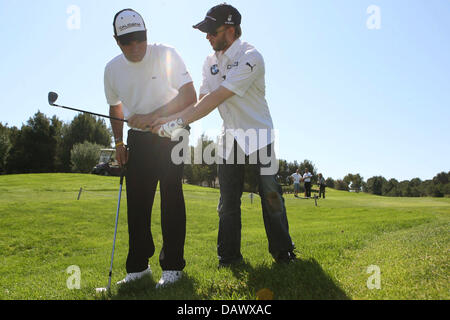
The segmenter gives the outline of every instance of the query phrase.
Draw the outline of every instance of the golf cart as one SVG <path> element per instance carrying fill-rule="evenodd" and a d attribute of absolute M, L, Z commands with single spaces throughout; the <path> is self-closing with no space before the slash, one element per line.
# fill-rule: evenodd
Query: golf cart
<path fill-rule="evenodd" d="M 94 174 L 102 175 L 107 176 L 120 176 L 121 172 L 120 168 L 116 160 L 115 161 L 113 155 L 114 157 L 115 150 L 113 149 L 101 149 L 100 152 L 99 163 L 92 169 L 91 173 Z"/>

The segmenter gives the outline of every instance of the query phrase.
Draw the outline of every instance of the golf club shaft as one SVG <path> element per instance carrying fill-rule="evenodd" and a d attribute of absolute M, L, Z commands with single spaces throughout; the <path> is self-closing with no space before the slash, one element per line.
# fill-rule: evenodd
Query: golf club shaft
<path fill-rule="evenodd" d="M 127 120 L 119 118 L 109 116 L 96 113 L 91 112 L 78 109 L 64 106 L 59 105 L 55 104 L 52 104 L 53 106 L 62 108 L 67 109 L 74 111 L 80 112 L 93 115 L 110 119 L 124 122 L 128 122 Z"/>
<path fill-rule="evenodd" d="M 120 179 L 120 184 L 118 201 L 115 222 L 115 227 L 113 245 L 111 257 L 111 261 L 109 275 L 108 284 L 107 288 L 110 288 L 112 275 L 113 263 L 115 248 L 116 239 L 117 233 L 118 222 L 120 206 L 122 189 L 123 183 L 124 174 L 122 172 Z"/>

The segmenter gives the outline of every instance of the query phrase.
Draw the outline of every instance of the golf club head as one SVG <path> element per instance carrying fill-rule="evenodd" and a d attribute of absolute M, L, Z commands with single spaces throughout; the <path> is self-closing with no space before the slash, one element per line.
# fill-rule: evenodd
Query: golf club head
<path fill-rule="evenodd" d="M 51 106 L 53 106 L 56 101 L 58 98 L 58 94 L 54 92 L 49 92 L 48 95 L 48 101 Z"/>

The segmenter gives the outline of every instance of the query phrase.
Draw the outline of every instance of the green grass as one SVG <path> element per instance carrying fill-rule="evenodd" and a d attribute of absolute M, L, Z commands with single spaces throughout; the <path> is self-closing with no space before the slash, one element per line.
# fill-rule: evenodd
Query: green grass
<path fill-rule="evenodd" d="M 450 198 L 390 198 L 328 190 L 326 200 L 319 200 L 319 206 L 315 208 L 313 200 L 294 199 L 293 195 L 285 195 L 290 230 L 299 260 L 289 265 L 276 265 L 268 252 L 260 205 L 258 197 L 251 205 L 248 193 L 242 197 L 242 252 L 246 263 L 238 267 L 217 269 L 216 245 L 218 222 L 217 208 L 218 190 L 185 185 L 184 189 L 187 209 L 187 232 L 185 250 L 186 265 L 184 278 L 172 287 L 158 290 L 154 288 L 161 274 L 158 258 L 161 243 L 159 199 L 154 202 L 152 228 L 157 249 L 154 257 L 149 260 L 154 275 L 131 285 L 119 288 L 114 284 L 110 296 L 97 296 L 94 289 L 107 284 L 119 184 L 119 178 L 72 174 L 0 175 L 0 299 L 257 299 L 257 292 L 264 288 L 273 293 L 273 299 L 449 299 L 449 228 Z M 117 239 L 113 277 L 113 283 L 125 277 L 125 263 L 128 246 L 128 234 L 126 220 L 126 194 L 124 189 Z M 68 290 L 66 282 L 70 275 L 65 271 L 74 264 L 81 269 L 81 289 Z M 369 290 L 367 267 L 374 264 L 380 268 L 381 288 Z M 81 199 L 77 200 L 79 188 L 83 187 Z"/>

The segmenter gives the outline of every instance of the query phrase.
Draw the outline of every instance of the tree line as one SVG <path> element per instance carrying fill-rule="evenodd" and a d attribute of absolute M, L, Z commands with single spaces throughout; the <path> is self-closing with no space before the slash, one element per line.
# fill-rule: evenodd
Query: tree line
<path fill-rule="evenodd" d="M 88 114 L 77 114 L 70 123 L 64 123 L 55 116 L 49 118 L 39 111 L 19 128 L 0 123 L 0 174 L 35 173 L 64 172 L 83 172 L 88 173 L 97 162 L 100 148 L 111 148 L 112 133 L 105 120 Z M 401 181 L 394 179 L 387 179 L 381 176 L 374 176 L 365 181 L 360 174 L 348 174 L 342 179 L 334 179 L 329 176 L 326 180 L 327 186 L 339 190 L 358 192 L 365 192 L 377 195 L 399 197 L 421 197 L 425 196 L 442 197 L 450 194 L 450 172 L 441 172 L 431 179 L 422 181 L 418 178 Z M 203 150 L 214 141 L 202 134 L 195 147 L 191 146 L 191 164 L 186 164 L 184 170 L 184 179 L 187 183 L 212 187 L 217 187 L 217 164 L 195 164 L 194 160 L 195 148 Z M 292 180 L 288 177 L 298 169 L 302 175 L 306 169 L 313 174 L 312 183 L 317 184 L 318 170 L 311 160 L 306 159 L 301 162 L 296 161 L 290 162 L 280 159 L 277 178 L 285 192 L 293 191 Z M 246 164 L 244 190 L 248 192 L 257 192 L 257 175 Z M 326 177 L 326 171 L 322 175 Z"/>
<path fill-rule="evenodd" d="M 419 177 L 409 180 L 399 181 L 395 179 L 387 179 L 381 176 L 374 176 L 365 181 L 363 177 L 358 173 L 354 174 L 350 173 L 346 175 L 343 179 L 334 179 L 331 177 L 326 178 L 326 183 L 327 187 L 345 191 L 370 193 L 376 195 L 398 197 L 422 197 L 426 196 L 437 197 L 442 197 L 450 195 L 450 172 L 441 172 L 431 179 L 422 181 Z M 318 173 L 322 173 L 325 178 L 327 172 L 320 172 L 311 160 L 306 159 L 301 162 L 296 161 L 290 162 L 279 158 L 279 170 L 277 176 L 278 181 L 282 186 L 283 192 L 293 192 L 293 182 L 289 177 L 298 169 L 301 174 L 305 174 L 306 168 L 313 176 L 311 180 L 313 184 L 317 184 Z M 216 187 L 217 175 L 217 166 L 214 164 L 209 164 L 195 164 L 185 165 L 184 177 L 187 183 L 207 186 L 212 187 Z M 250 170 L 248 165 L 246 165 L 245 172 L 244 187 L 244 191 L 249 192 L 257 192 L 257 178 L 254 171 Z M 203 149 L 210 144 L 214 142 L 203 134 L 198 141 L 196 146 L 191 148 L 191 163 L 194 163 L 193 156 L 195 152 L 195 148 L 199 148 L 200 144 Z"/>
<path fill-rule="evenodd" d="M 95 144 L 98 148 L 105 147 L 111 147 L 112 137 L 112 132 L 107 126 L 104 120 L 87 114 L 77 114 L 70 123 L 63 122 L 55 116 L 49 118 L 44 114 L 39 111 L 19 128 L 0 123 L 0 174 L 37 173 L 66 172 L 79 171 L 74 169 L 79 165 L 72 162 L 74 154 L 73 150 L 75 146 L 81 145 L 86 146 L 90 144 Z"/>

